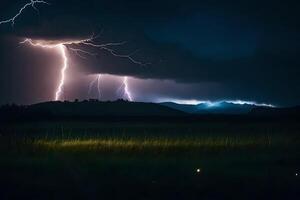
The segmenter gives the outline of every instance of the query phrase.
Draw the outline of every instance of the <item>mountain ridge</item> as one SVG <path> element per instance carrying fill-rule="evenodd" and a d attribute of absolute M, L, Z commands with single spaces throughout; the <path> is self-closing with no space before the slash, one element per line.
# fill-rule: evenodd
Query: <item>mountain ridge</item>
<path fill-rule="evenodd" d="M 157 116 L 183 116 L 187 114 L 183 112 L 161 105 L 153 103 L 134 102 L 130 102 L 122 100 L 114 101 L 103 102 L 94 100 L 85 101 L 77 102 L 62 102 L 58 101 L 46 102 L 39 103 L 26 106 L 8 105 L 0 107 L 0 119 L 6 119 L 10 118 L 15 119 L 21 119 L 32 118 L 36 119 L 63 118 L 93 118 L 110 116 L 111 117 L 122 117 Z"/>
<path fill-rule="evenodd" d="M 228 102 L 222 101 L 221 102 L 213 103 L 201 103 L 193 105 L 185 104 L 180 104 L 172 102 L 164 102 L 159 104 L 175 109 L 186 112 L 192 114 L 245 114 L 249 113 L 253 109 L 261 106 L 252 105 L 248 104 L 236 104 Z"/>
<path fill-rule="evenodd" d="M 179 104 L 171 102 L 157 103 L 132 102 L 121 100 L 104 102 L 96 100 L 85 101 L 65 102 L 56 101 L 39 103 L 25 106 L 11 105 L 7 105 L 0 107 L 0 121 L 15 121 L 66 120 L 123 120 L 130 119 L 139 120 L 150 119 L 158 122 L 162 119 L 175 120 L 202 120 L 211 119 L 224 120 L 237 118 L 241 119 L 252 118 L 262 119 L 265 118 L 274 118 L 278 119 L 291 118 L 300 119 L 300 106 L 288 108 L 276 108 L 241 104 L 237 104 L 225 102 L 212 103 L 193 105 L 183 104 Z"/>

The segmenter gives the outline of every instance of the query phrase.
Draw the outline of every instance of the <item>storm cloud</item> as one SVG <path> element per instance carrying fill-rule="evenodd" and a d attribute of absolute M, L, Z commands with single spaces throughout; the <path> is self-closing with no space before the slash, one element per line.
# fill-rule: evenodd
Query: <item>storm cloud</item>
<path fill-rule="evenodd" d="M 14 101 L 27 103 L 46 100 L 55 86 L 51 85 L 58 79 L 59 59 L 55 52 L 47 52 L 18 45 L 22 38 L 29 38 L 56 41 L 64 39 L 75 39 L 88 37 L 93 33 L 101 33 L 95 42 L 100 43 L 127 41 L 124 45 L 114 47 L 117 52 L 124 55 L 136 52 L 133 56 L 136 60 L 146 63 L 152 63 L 145 66 L 138 65 L 125 58 L 117 58 L 106 51 L 80 46 L 98 54 L 87 59 L 83 59 L 70 52 L 69 53 L 73 77 L 78 77 L 76 81 L 79 82 L 79 74 L 92 75 L 98 73 L 132 77 L 133 90 L 137 92 L 138 99 L 150 101 L 162 97 L 198 99 L 239 99 L 252 100 L 282 105 L 294 105 L 299 104 L 300 96 L 300 79 L 299 58 L 300 36 L 299 13 L 300 3 L 293 1 L 200 1 L 117 1 L 97 1 L 93 0 L 79 1 L 61 1 L 49 0 L 50 5 L 39 6 L 39 15 L 32 9 L 28 9 L 16 22 L 15 27 L 11 28 L 10 24 L 0 26 L 0 44 L 1 85 L 0 90 L 2 94 L 1 103 Z M 17 2 L 5 1 L 0 8 L 0 18 L 6 18 L 17 10 L 23 2 Z M 78 84 L 77 89 L 72 98 L 87 88 Z M 21 77 L 16 82 L 14 77 Z M 35 75 L 32 79 L 33 70 Z M 21 82 L 26 82 L 26 86 Z"/>

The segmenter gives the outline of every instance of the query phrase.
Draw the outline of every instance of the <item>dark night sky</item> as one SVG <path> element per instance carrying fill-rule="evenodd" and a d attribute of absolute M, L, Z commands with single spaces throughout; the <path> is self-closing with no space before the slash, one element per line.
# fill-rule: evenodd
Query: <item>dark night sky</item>
<path fill-rule="evenodd" d="M 126 54 L 138 49 L 135 59 L 145 62 L 151 62 L 151 65 L 143 66 L 137 65 L 123 58 L 117 58 L 99 50 L 97 56 L 87 59 L 83 59 L 69 52 L 70 66 L 68 70 L 64 96 L 68 99 L 86 99 L 89 82 L 95 78 L 94 74 L 106 74 L 101 82 L 102 99 L 114 99 L 121 80 L 117 76 L 128 76 L 130 88 L 136 101 L 158 101 L 163 99 L 228 100 L 241 99 L 287 106 L 300 104 L 300 62 L 299 58 L 300 38 L 300 1 L 253 0 L 235 1 L 201 1 L 197 0 L 173 1 L 154 0 L 150 1 L 134 0 L 119 1 L 83 0 L 49 0 L 50 5 L 37 6 L 40 10 L 39 14 L 29 7 L 17 20 L 13 29 L 9 24 L 0 25 L 0 104 L 13 102 L 27 104 L 42 101 L 52 100 L 60 75 L 61 58 L 58 52 L 19 44 L 22 39 L 29 38 L 53 41 L 65 39 L 75 39 L 87 37 L 93 32 L 102 33 L 98 39 L 100 43 L 126 41 L 125 45 L 117 47 L 118 52 Z M 8 1 L 1 1 L 0 20 L 11 16 L 28 1 Z"/>

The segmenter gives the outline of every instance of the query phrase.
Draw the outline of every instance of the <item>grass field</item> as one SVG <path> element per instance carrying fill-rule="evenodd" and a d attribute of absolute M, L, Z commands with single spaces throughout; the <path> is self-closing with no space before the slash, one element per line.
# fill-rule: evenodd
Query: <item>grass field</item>
<path fill-rule="evenodd" d="M 131 123 L 127 122 L 111 123 L 83 123 L 67 122 L 65 123 L 45 123 L 7 124 L 0 129 L 0 151 L 1 199 L 18 199 L 22 198 L 31 199 L 136 199 L 258 199 L 262 198 L 275 199 L 294 199 L 300 195 L 300 179 L 297 175 L 300 171 L 300 129 L 298 123 L 211 123 Z"/>

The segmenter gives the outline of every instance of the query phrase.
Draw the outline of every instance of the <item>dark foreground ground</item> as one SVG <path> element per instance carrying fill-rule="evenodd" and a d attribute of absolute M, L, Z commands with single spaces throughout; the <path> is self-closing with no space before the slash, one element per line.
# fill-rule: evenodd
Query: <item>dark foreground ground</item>
<path fill-rule="evenodd" d="M 300 199 L 300 123 L 295 122 L 248 121 L 204 122 L 198 121 L 186 122 L 136 122 L 132 121 L 124 122 L 68 122 L 5 123 L 1 125 L 0 135 L 0 199 Z"/>

